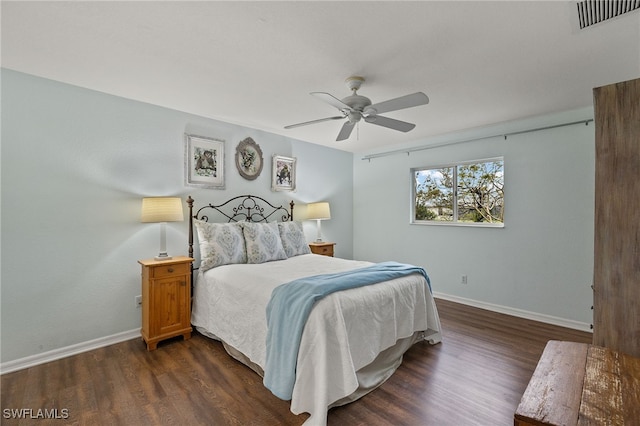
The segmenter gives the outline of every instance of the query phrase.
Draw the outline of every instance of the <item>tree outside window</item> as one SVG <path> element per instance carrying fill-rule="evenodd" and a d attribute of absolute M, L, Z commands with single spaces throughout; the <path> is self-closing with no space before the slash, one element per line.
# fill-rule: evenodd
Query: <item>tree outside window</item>
<path fill-rule="evenodd" d="M 504 221 L 504 162 L 503 158 L 460 163 L 441 167 L 412 169 L 414 185 L 414 193 L 412 223 L 448 223 L 486 225 L 502 225 Z"/>

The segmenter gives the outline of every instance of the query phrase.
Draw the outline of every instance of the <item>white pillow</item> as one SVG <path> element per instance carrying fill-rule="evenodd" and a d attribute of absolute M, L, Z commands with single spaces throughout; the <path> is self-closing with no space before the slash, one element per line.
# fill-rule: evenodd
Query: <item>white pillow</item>
<path fill-rule="evenodd" d="M 270 261 L 286 259 L 287 257 L 282 244 L 277 223 L 263 223 L 243 222 L 243 231 L 246 245 L 247 257 L 247 263 L 262 263 Z"/>
<path fill-rule="evenodd" d="M 246 247 L 241 224 L 237 223 L 210 223 L 203 221 L 194 219 L 199 241 L 201 262 L 200 269 L 204 271 L 219 266 L 228 264 L 247 263 Z"/>
<path fill-rule="evenodd" d="M 302 223 L 298 221 L 290 221 L 286 222 L 280 222 L 278 225 L 283 246 L 287 257 L 291 257 L 311 253 L 309 246 L 307 243 L 304 233 Z"/>

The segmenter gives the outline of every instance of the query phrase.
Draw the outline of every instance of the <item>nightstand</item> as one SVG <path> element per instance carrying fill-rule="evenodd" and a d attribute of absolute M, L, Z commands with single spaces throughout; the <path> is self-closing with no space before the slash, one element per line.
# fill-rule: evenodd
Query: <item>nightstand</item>
<path fill-rule="evenodd" d="M 336 243 L 330 242 L 314 242 L 308 244 L 312 253 L 322 255 L 334 257 L 334 247 Z"/>
<path fill-rule="evenodd" d="M 190 323 L 191 307 L 191 270 L 190 266 L 193 259 L 189 257 L 177 256 L 169 260 L 158 261 L 153 259 L 141 260 L 137 261 L 142 265 L 142 322 L 141 335 L 147 345 L 147 351 L 155 350 L 158 342 L 181 334 L 185 340 L 191 337 L 192 328 Z"/>

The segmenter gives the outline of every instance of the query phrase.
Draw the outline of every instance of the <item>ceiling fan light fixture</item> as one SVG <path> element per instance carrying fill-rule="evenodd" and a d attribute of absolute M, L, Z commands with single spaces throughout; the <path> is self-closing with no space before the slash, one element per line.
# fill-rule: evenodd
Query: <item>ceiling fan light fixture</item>
<path fill-rule="evenodd" d="M 349 121 L 349 122 L 354 124 L 357 123 L 361 120 L 362 116 L 362 114 L 358 111 L 352 111 L 347 114 L 347 117 Z"/>

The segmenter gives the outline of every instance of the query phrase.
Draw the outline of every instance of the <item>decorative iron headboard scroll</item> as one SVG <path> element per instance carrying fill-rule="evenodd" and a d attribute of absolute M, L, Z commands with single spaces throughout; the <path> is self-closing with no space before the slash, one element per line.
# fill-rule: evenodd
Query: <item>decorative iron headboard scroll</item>
<path fill-rule="evenodd" d="M 241 195 L 232 198 L 223 203 L 217 205 L 211 204 L 205 205 L 194 212 L 193 204 L 195 200 L 189 196 L 187 202 L 189 209 L 189 257 L 193 257 L 193 219 L 209 221 L 209 215 L 215 215 L 222 219 L 215 221 L 238 222 L 242 221 L 257 222 L 267 222 L 271 219 L 283 221 L 292 221 L 293 217 L 294 201 L 289 202 L 290 209 L 287 209 L 281 205 L 278 207 L 261 197 L 252 195 Z"/>

